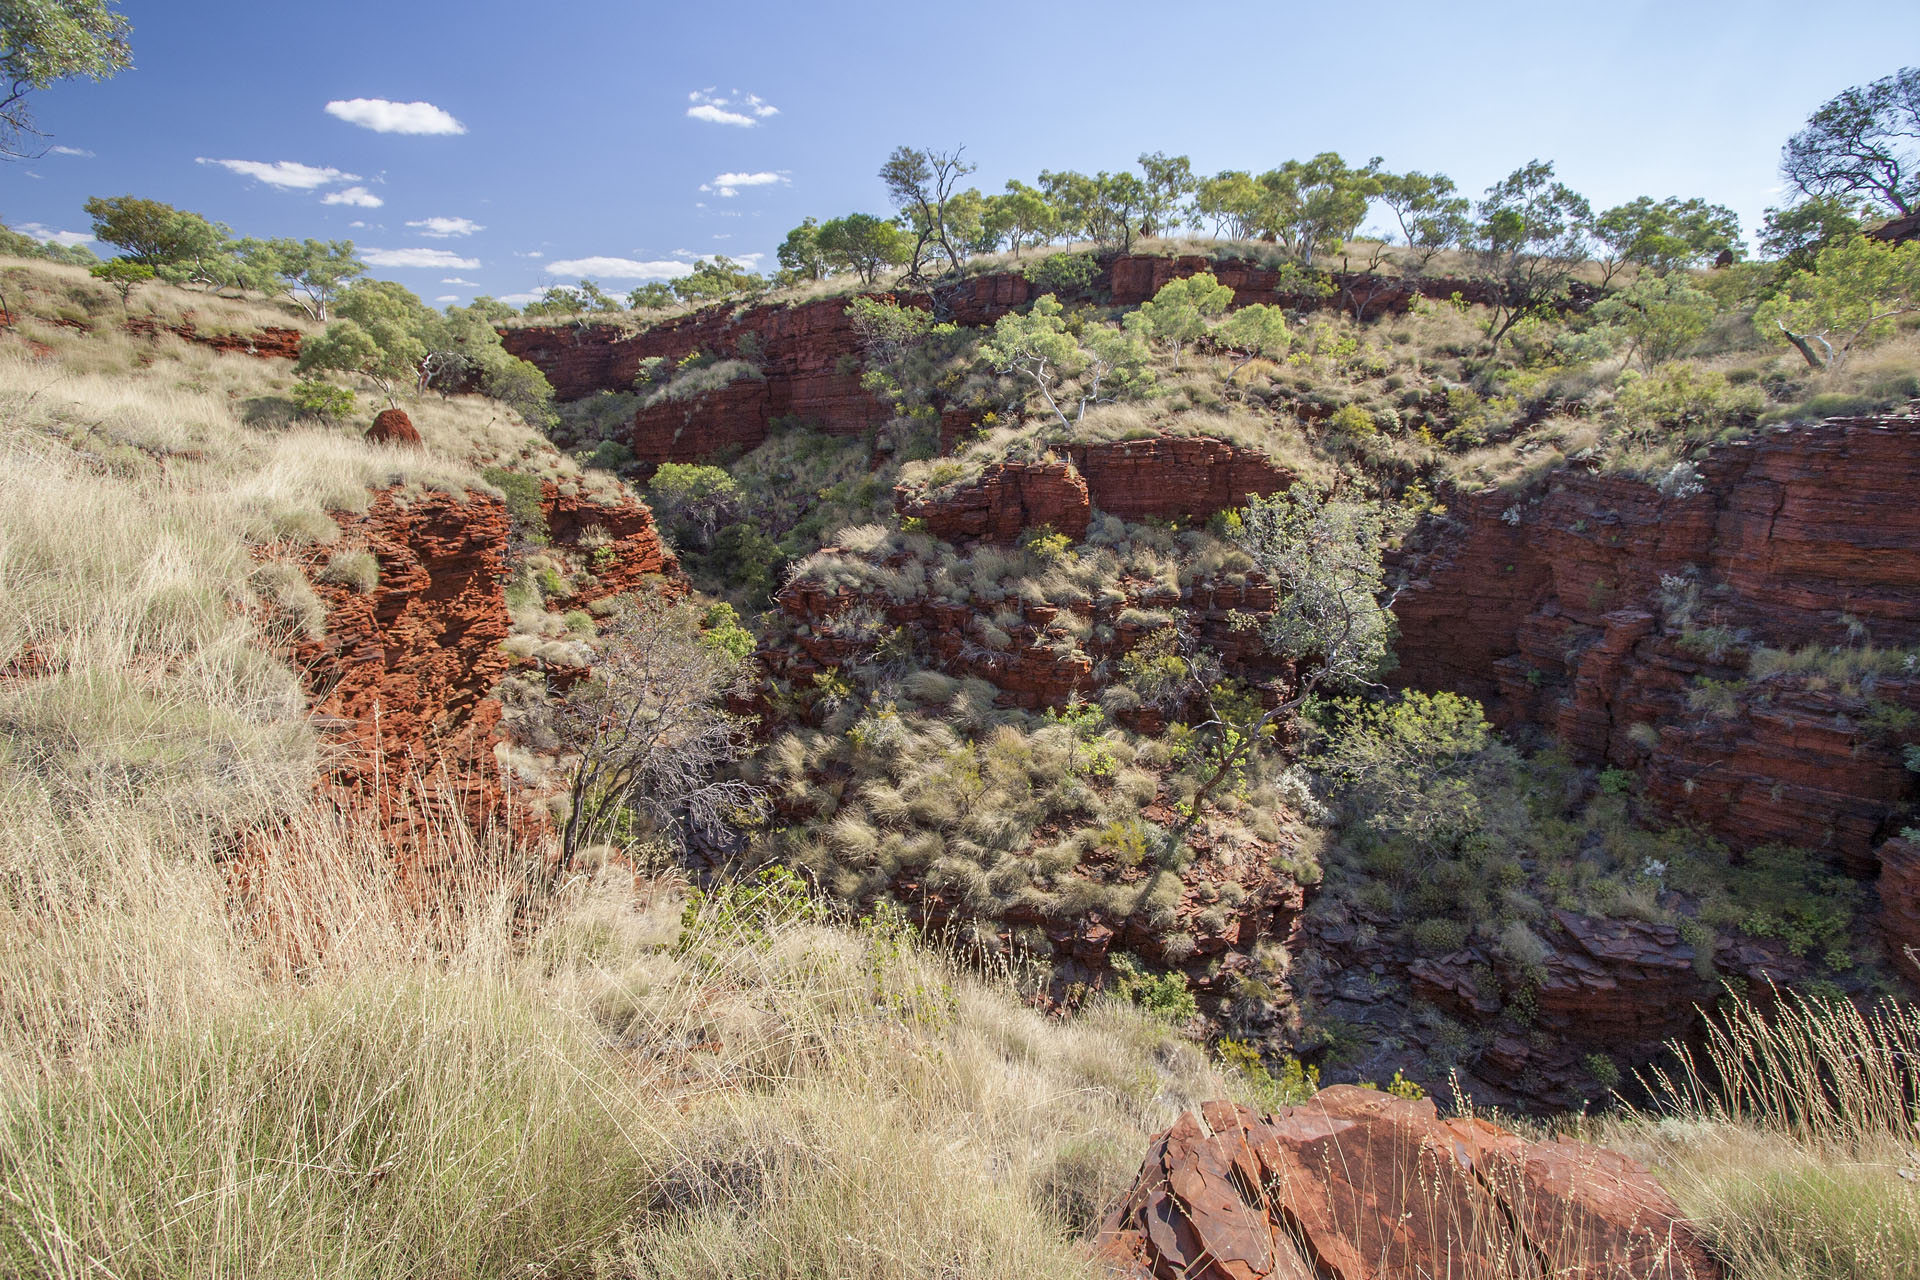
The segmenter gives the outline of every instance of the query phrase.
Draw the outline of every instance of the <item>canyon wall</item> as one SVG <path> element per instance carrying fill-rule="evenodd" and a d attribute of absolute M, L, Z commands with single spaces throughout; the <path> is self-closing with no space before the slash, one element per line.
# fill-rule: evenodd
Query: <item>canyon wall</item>
<path fill-rule="evenodd" d="M 1860 645 L 1911 645 L 1920 634 L 1920 507 L 1913 486 L 1920 469 L 1920 418 L 1892 415 L 1783 429 L 1717 450 L 1697 475 L 1675 473 L 1662 485 L 1574 471 L 1555 475 L 1545 494 L 1528 502 L 1494 492 L 1467 495 L 1394 606 L 1401 625 L 1399 681 L 1413 687 L 1471 693 L 1505 726 L 1533 725 L 1553 732 L 1583 761 L 1641 771 L 1650 797 L 1667 812 L 1742 848 L 1775 841 L 1822 849 L 1864 874 L 1899 807 L 1917 794 L 1894 737 L 1877 727 L 1920 707 L 1920 672 L 1897 670 L 1854 679 L 1817 672 L 1758 675 L 1750 668 L 1754 649 L 1829 648 L 1838 669 Z"/>
<path fill-rule="evenodd" d="M 312 715 L 329 751 L 321 792 L 346 807 L 372 810 L 396 849 L 411 853 L 438 846 L 432 831 L 462 821 L 476 831 L 512 830 L 524 815 L 511 813 L 494 752 L 502 709 L 490 693 L 511 662 L 501 646 L 510 628 L 502 590 L 510 523 L 504 503 L 492 496 L 427 493 L 404 500 L 397 490 L 379 492 L 363 516 L 336 513 L 342 536 L 335 546 L 367 550 L 379 563 L 379 579 L 370 591 L 328 580 L 324 572 L 333 547 L 309 550 L 305 567 L 327 612 L 325 634 L 297 645 L 293 656 L 313 695 Z"/>
<path fill-rule="evenodd" d="M 502 329 L 504 349 L 542 369 L 561 400 L 577 400 L 602 391 L 633 392 L 642 361 L 657 358 L 673 365 L 695 353 L 750 361 L 765 381 L 742 380 L 685 401 L 664 401 L 637 413 L 631 445 L 643 463 L 696 462 L 728 449 L 749 449 L 765 440 L 771 422 L 792 418 L 832 434 L 859 435 L 886 421 L 887 409 L 861 387 L 860 342 L 846 314 L 849 294 L 793 303 L 712 306 L 639 329 L 586 321 Z M 1251 261 L 1135 254 L 1104 257 L 1086 288 L 1067 291 L 1068 299 L 1129 307 L 1147 300 L 1167 281 L 1210 270 L 1234 291 L 1234 305 L 1268 303 L 1294 310 L 1338 309 L 1367 318 L 1406 309 L 1415 297 L 1488 301 L 1495 286 L 1483 280 L 1389 276 L 1360 272 L 1333 272 L 1330 293 L 1290 291 L 1291 277 Z M 929 292 L 870 293 L 931 311 L 940 319 L 967 326 L 983 326 L 1030 302 L 1040 291 L 1020 272 L 996 272 L 938 284 Z M 961 424 L 943 419 L 943 446 L 957 435 Z"/>
<path fill-rule="evenodd" d="M 1260 453 L 1209 437 L 1154 436 L 1131 440 L 1061 444 L 1040 461 L 991 463 L 977 480 L 932 494 L 908 485 L 895 488 L 895 508 L 903 517 L 923 519 L 929 532 L 950 541 L 983 539 L 1004 545 L 1016 544 L 1026 532 L 1045 525 L 1076 540 L 1085 536 L 1094 510 L 1136 521 L 1150 519 L 1204 520 L 1219 512 L 1243 507 L 1250 497 L 1285 491 L 1295 477 Z"/>

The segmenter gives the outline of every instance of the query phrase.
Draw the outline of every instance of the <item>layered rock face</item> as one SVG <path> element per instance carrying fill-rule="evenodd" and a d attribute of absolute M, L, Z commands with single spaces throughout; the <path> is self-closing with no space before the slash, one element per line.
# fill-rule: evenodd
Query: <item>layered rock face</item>
<path fill-rule="evenodd" d="M 577 492 L 565 492 L 551 481 L 543 482 L 542 507 L 554 545 L 575 553 L 595 580 L 568 596 L 549 600 L 550 608 L 571 609 L 654 585 L 672 597 L 687 590 L 676 559 L 660 540 L 651 510 L 642 503 L 629 499 L 609 505 Z"/>
<path fill-rule="evenodd" d="M 478 832 L 515 825 L 494 754 L 502 708 L 490 693 L 510 662 L 501 646 L 510 628 L 502 590 L 509 523 L 504 503 L 491 497 L 428 493 L 403 502 L 396 491 L 384 491 L 359 518 L 339 515 L 343 544 L 367 549 L 379 561 L 379 581 L 370 592 L 323 580 L 328 549 L 310 552 L 309 575 L 328 612 L 326 635 L 297 645 L 294 656 L 314 696 L 312 712 L 331 751 L 322 790 L 350 808 L 371 808 L 396 846 L 407 851 L 435 847 L 427 832 L 456 818 Z"/>
<path fill-rule="evenodd" d="M 632 334 L 604 324 L 503 330 L 505 350 L 540 367 L 563 400 L 578 399 L 602 390 L 632 391 L 642 361 L 657 356 L 673 364 L 696 352 L 747 359 L 765 375 L 765 381 L 742 380 L 692 401 L 666 403 L 641 413 L 635 429 L 635 453 L 650 461 L 696 461 L 729 444 L 750 447 L 764 440 L 771 420 L 792 417 L 834 434 L 858 434 L 885 420 L 885 408 L 860 386 L 859 340 L 846 314 L 847 298 L 829 298 L 788 307 L 710 308 Z"/>
<path fill-rule="evenodd" d="M 1478 1118 L 1441 1120 L 1431 1102 L 1406 1100 L 1351 1086 L 1336 1086 L 1264 1118 L 1225 1101 L 1207 1103 L 1155 1138 L 1133 1189 L 1101 1226 L 1093 1250 L 1119 1276 L 1197 1280 L 1362 1280 L 1445 1275 L 1612 1277 L 1618 1280 L 1718 1280 L 1723 1273 L 1663 1187 L 1638 1162 L 1590 1144 L 1562 1140 L 1531 1142 Z"/>
<path fill-rule="evenodd" d="M 1123 599 L 1077 605 L 1071 611 L 1009 597 L 1003 604 L 1020 612 L 1021 621 L 1003 630 L 1004 644 L 987 629 L 988 619 L 972 604 L 920 597 L 907 600 L 840 587 L 829 590 L 813 579 L 798 578 L 778 595 L 775 603 L 796 628 L 790 642 L 763 650 L 760 658 L 774 673 L 793 678 L 844 666 L 871 656 L 874 627 L 850 628 L 843 622 L 858 609 L 888 628 L 901 628 L 944 672 L 986 680 L 1000 690 L 1001 704 L 1031 709 L 1064 707 L 1072 697 L 1095 698 L 1112 677 L 1110 659 L 1123 656 L 1161 624 L 1121 618 L 1128 610 L 1180 609 L 1203 643 L 1220 655 L 1228 672 L 1258 680 L 1291 677 L 1292 665 L 1268 652 L 1256 630 L 1233 627 L 1235 613 L 1259 614 L 1274 607 L 1273 588 L 1257 575 L 1246 575 L 1246 581 L 1196 582 L 1176 591 L 1162 584 L 1122 579 Z M 1063 611 L 1092 626 L 1077 643 L 1065 642 Z"/>
<path fill-rule="evenodd" d="M 379 580 L 369 591 L 327 580 L 324 570 L 335 547 L 315 547 L 301 563 L 327 611 L 325 635 L 296 645 L 294 658 L 314 696 L 311 713 L 330 751 L 321 793 L 346 808 L 373 812 L 397 851 L 410 857 L 448 843 L 433 837 L 455 824 L 524 844 L 540 839 L 545 820 L 511 793 L 494 751 L 501 741 L 502 707 L 491 692 L 513 662 L 501 646 L 511 627 L 504 596 L 510 523 L 504 504 L 495 497 L 432 492 L 408 498 L 391 489 L 378 494 L 363 516 L 336 514 L 341 546 L 365 550 L 379 562 Z M 568 609 L 658 583 L 670 593 L 684 590 L 675 561 L 659 541 L 649 509 L 631 500 L 609 506 L 547 483 L 543 506 L 555 545 L 583 557 L 595 581 L 551 606 Z"/>
<path fill-rule="evenodd" d="M 260 358 L 298 359 L 303 334 L 298 329 L 270 326 L 248 333 L 201 333 L 189 317 L 176 325 L 165 325 L 152 316 L 129 317 L 121 327 L 127 332 L 139 336 L 152 336 L 166 331 L 187 341 L 226 353 L 251 355 Z"/>
<path fill-rule="evenodd" d="M 1777 841 L 1825 851 L 1860 875 L 1872 873 L 1872 849 L 1916 790 L 1894 737 L 1875 727 L 1876 706 L 1920 710 L 1920 672 L 1884 671 L 1863 683 L 1789 671 L 1754 679 L 1749 647 L 1908 645 L 1920 631 L 1920 504 L 1914 501 L 1913 477 L 1920 466 L 1920 418 L 1891 415 L 1782 430 L 1719 450 L 1698 476 L 1669 477 L 1664 489 L 1630 479 L 1571 472 L 1554 477 L 1546 495 L 1528 503 L 1493 493 L 1470 495 L 1455 507 L 1463 526 L 1447 532 L 1394 606 L 1401 626 L 1399 679 L 1410 686 L 1472 693 L 1504 725 L 1532 724 L 1555 733 L 1581 760 L 1641 771 L 1648 795 L 1671 816 L 1711 831 L 1739 849 Z"/>
<path fill-rule="evenodd" d="M 1093 509 L 1129 519 L 1207 519 L 1217 512 L 1243 507 L 1250 498 L 1285 490 L 1295 478 L 1261 454 L 1214 438 L 1157 436 L 1137 440 L 1062 444 L 1043 461 L 992 463 L 975 482 L 933 496 L 908 487 L 896 488 L 895 507 L 904 517 L 923 519 L 929 531 L 948 541 L 983 540 L 1013 546 L 1025 532 L 1044 525 L 1078 540 L 1085 535 Z"/>
<path fill-rule="evenodd" d="M 789 305 L 715 306 L 632 333 L 615 325 L 584 323 L 503 329 L 504 349 L 542 369 L 561 400 L 579 399 L 601 391 L 631 392 L 642 361 L 656 356 L 674 364 L 694 352 L 751 360 L 765 375 L 764 385 L 734 384 L 690 401 L 660 404 L 638 414 L 632 447 L 643 462 L 695 462 L 729 447 L 750 448 L 765 440 L 769 422 L 791 417 L 833 434 L 860 434 L 886 420 L 886 410 L 860 386 L 860 342 L 846 314 L 848 295 Z M 1332 294 L 1288 292 L 1280 272 L 1251 262 L 1184 256 L 1116 255 L 1103 259 L 1094 278 L 1073 298 L 1129 306 L 1148 300 L 1166 282 L 1208 270 L 1234 290 L 1234 304 L 1273 303 L 1297 310 L 1342 309 L 1367 318 L 1405 309 L 1416 296 L 1489 301 L 1488 281 L 1332 273 Z M 965 326 L 982 327 L 1031 302 L 1040 291 L 1021 273 L 1004 271 L 940 284 L 929 293 L 872 294 L 932 311 L 938 318 Z M 942 423 L 943 448 L 965 426 L 963 415 Z"/>

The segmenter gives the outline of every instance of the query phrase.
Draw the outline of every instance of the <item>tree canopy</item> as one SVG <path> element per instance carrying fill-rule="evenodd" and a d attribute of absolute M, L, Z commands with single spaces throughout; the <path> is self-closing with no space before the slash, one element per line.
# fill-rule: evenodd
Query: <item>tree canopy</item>
<path fill-rule="evenodd" d="M 1851 196 L 1903 215 L 1920 210 L 1920 67 L 1909 67 L 1869 84 L 1849 88 L 1820 107 L 1782 149 L 1782 172 L 1798 190 L 1810 197 Z"/>
<path fill-rule="evenodd" d="M 100 81 L 131 67 L 130 22 L 115 10 L 112 0 L 0 0 L 0 156 L 19 159 L 33 153 L 22 144 L 40 132 L 33 127 L 29 96 L 64 79 L 83 76 Z"/>

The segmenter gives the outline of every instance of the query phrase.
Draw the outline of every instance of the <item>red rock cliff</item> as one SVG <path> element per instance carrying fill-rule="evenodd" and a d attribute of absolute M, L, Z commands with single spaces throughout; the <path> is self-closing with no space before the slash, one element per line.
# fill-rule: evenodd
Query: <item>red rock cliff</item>
<path fill-rule="evenodd" d="M 993 463 L 975 482 L 933 496 L 903 485 L 895 491 L 895 508 L 905 517 L 924 519 L 929 531 L 946 540 L 985 539 L 1011 546 L 1028 530 L 1045 524 L 1076 539 L 1085 535 L 1093 509 L 1130 519 L 1207 519 L 1217 512 L 1244 506 L 1250 497 L 1285 490 L 1294 477 L 1259 453 L 1208 437 L 1155 437 L 1134 440 L 1059 444 L 1046 461 Z"/>
<path fill-rule="evenodd" d="M 1918 793 L 1893 736 L 1875 727 L 1875 706 L 1920 710 L 1920 672 L 1887 671 L 1864 683 L 1784 671 L 1758 679 L 1748 666 L 1753 647 L 1910 645 L 1920 629 L 1920 508 L 1913 485 L 1920 468 L 1920 417 L 1890 416 L 1783 429 L 1717 451 L 1695 477 L 1679 472 L 1659 487 L 1626 478 L 1564 472 L 1533 500 L 1482 492 L 1455 502 L 1460 524 L 1438 533 L 1430 560 L 1398 599 L 1400 680 L 1415 687 L 1470 692 L 1504 725 L 1532 724 L 1554 732 L 1584 761 L 1642 771 L 1648 796 L 1665 811 L 1742 848 L 1772 841 L 1822 849 L 1863 877 L 1876 869 L 1873 852 Z M 1697 602 L 1675 608 L 1689 583 L 1698 587 Z"/>
<path fill-rule="evenodd" d="M 404 501 L 392 490 L 379 493 L 364 516 L 335 515 L 343 534 L 333 546 L 311 550 L 306 567 L 327 610 L 326 635 L 298 646 L 294 657 L 314 695 L 313 715 L 330 750 L 323 791 L 358 809 L 372 801 L 397 848 L 432 847 L 423 837 L 432 825 L 459 817 L 478 831 L 515 824 L 494 753 L 501 708 L 490 692 L 510 662 L 501 647 L 509 626 L 502 589 L 509 524 L 504 503 L 490 496 L 429 493 Z M 340 548 L 364 549 L 379 561 L 379 580 L 370 592 L 324 580 L 320 572 Z"/>

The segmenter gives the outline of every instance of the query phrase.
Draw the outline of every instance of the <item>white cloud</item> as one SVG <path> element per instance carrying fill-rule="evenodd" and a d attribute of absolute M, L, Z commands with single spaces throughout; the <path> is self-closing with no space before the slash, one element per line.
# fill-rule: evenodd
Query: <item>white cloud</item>
<path fill-rule="evenodd" d="M 482 264 L 476 259 L 460 257 L 446 250 L 421 248 L 369 249 L 361 251 L 361 258 L 370 266 L 388 268 L 426 268 L 455 271 L 476 269 Z"/>
<path fill-rule="evenodd" d="M 777 108 L 753 94 L 742 94 L 737 90 L 730 91 L 731 96 L 718 96 L 713 87 L 689 92 L 689 101 L 694 104 L 686 110 L 687 117 L 711 123 L 739 127 L 754 127 L 764 119 L 779 113 Z"/>
<path fill-rule="evenodd" d="M 687 263 L 676 261 L 641 261 L 620 257 L 600 256 L 551 262 L 545 269 L 551 274 L 572 277 L 594 277 L 612 279 L 671 279 L 691 275 L 692 268 Z"/>
<path fill-rule="evenodd" d="M 469 287 L 477 287 L 477 282 L 469 280 L 457 276 L 444 278 L 439 282 L 445 285 L 457 285 Z"/>
<path fill-rule="evenodd" d="M 513 293 L 499 296 L 496 300 L 512 306 L 521 307 L 533 302 L 538 301 L 545 297 L 545 291 Z"/>
<path fill-rule="evenodd" d="M 745 188 L 788 183 L 789 179 L 786 172 L 761 171 L 749 173 L 731 172 L 718 174 L 710 183 L 700 185 L 699 190 L 703 192 L 712 192 L 724 198 L 735 197 L 741 188 Z"/>
<path fill-rule="evenodd" d="M 460 301 L 460 295 L 442 295 L 435 298 L 435 303 L 454 303 Z"/>
<path fill-rule="evenodd" d="M 732 260 L 749 268 L 755 268 L 764 257 L 763 253 L 756 252 L 747 254 L 735 255 Z"/>
<path fill-rule="evenodd" d="M 289 161 L 267 162 L 197 157 L 196 163 L 217 165 L 237 174 L 259 180 L 273 186 L 289 189 L 310 190 L 337 183 L 358 181 L 360 176 L 329 167 L 317 167 Z"/>
<path fill-rule="evenodd" d="M 348 224 L 350 228 L 357 229 L 365 229 L 368 225 L 365 221 L 356 219 L 352 221 Z"/>
<path fill-rule="evenodd" d="M 37 222 L 28 222 L 19 225 L 16 230 L 34 240 L 41 243 L 55 243 L 67 248 L 92 242 L 94 237 L 89 233 L 74 231 L 57 231 Z"/>
<path fill-rule="evenodd" d="M 82 158 L 94 158 L 96 153 L 90 150 L 70 147 L 62 145 L 55 145 L 48 150 L 50 154 Z"/>
<path fill-rule="evenodd" d="M 431 238 L 447 238 L 457 236 L 466 236 L 485 229 L 482 225 L 463 217 L 444 217 L 437 216 L 406 222 L 407 226 L 421 229 L 421 234 Z"/>
<path fill-rule="evenodd" d="M 467 133 L 467 128 L 447 111 L 424 101 L 402 103 L 379 98 L 357 98 L 327 102 L 325 111 L 336 118 L 377 132 L 419 135 L 454 135 Z"/>
<path fill-rule="evenodd" d="M 321 202 L 326 205 L 345 205 L 364 208 L 378 208 L 384 204 L 384 200 L 370 192 L 364 187 L 356 185 L 323 196 Z"/>

